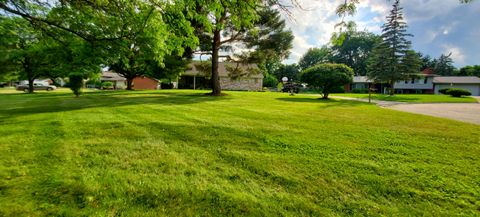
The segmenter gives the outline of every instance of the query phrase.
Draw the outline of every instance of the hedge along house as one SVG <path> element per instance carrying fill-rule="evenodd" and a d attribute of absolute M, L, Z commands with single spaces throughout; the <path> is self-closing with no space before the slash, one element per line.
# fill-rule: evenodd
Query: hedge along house
<path fill-rule="evenodd" d="M 261 91 L 263 88 L 263 75 L 255 64 L 245 64 L 229 62 L 220 62 L 218 66 L 220 83 L 222 89 L 227 90 Z M 211 68 L 205 65 L 206 62 L 195 61 L 190 64 L 188 68 L 180 77 L 178 81 L 178 89 L 207 89 L 211 88 L 210 80 L 211 74 Z"/>

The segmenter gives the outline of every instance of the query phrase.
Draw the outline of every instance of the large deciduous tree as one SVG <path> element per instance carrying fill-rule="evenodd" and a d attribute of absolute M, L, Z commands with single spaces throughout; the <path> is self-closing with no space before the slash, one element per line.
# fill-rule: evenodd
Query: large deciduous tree
<path fill-rule="evenodd" d="M 288 81 L 296 82 L 300 80 L 300 70 L 298 66 L 299 65 L 294 64 L 286 65 L 288 64 L 283 64 L 276 70 L 275 70 L 274 74 L 278 81 L 282 81 L 280 80 L 284 77 L 286 77 L 290 80 Z"/>
<path fill-rule="evenodd" d="M 301 70 L 304 70 L 318 64 L 327 63 L 333 62 L 332 61 L 332 50 L 326 46 L 319 48 L 310 48 L 300 59 L 298 64 Z"/>
<path fill-rule="evenodd" d="M 480 65 L 475 65 L 471 66 L 466 66 L 460 69 L 458 75 L 463 76 L 475 76 L 480 77 Z"/>
<path fill-rule="evenodd" d="M 7 0 L 0 3 L 0 9 L 9 14 L 20 16 L 31 23 L 31 25 L 57 40 L 65 36 L 73 36 L 81 39 L 95 48 L 96 54 L 104 65 L 109 65 L 127 78 L 129 90 L 134 76 L 146 74 L 155 67 L 163 67 L 163 57 L 169 55 L 176 55 L 181 56 L 186 47 L 195 47 L 199 42 L 194 35 L 193 29 L 182 12 L 179 4 L 168 1 L 121 0 L 89 1 L 66 0 L 60 1 L 30 1 L 26 0 L 12 1 Z M 92 63 L 98 67 L 100 63 L 96 62 Z"/>
<path fill-rule="evenodd" d="M 29 93 L 34 93 L 33 84 L 34 80 L 40 77 L 49 77 L 53 74 L 58 72 L 59 63 L 57 59 L 60 48 L 58 44 L 32 28 L 26 20 L 16 17 L 6 17 L 0 16 L 0 38 L 2 38 L 2 42 L 0 44 L 0 50 L 2 54 L 1 61 L 2 65 L 0 70 L 2 74 L 18 74 L 19 78 L 28 80 Z"/>
<path fill-rule="evenodd" d="M 347 65 L 351 67 L 354 71 L 356 75 L 360 75 L 364 76 L 367 72 L 367 60 L 370 56 L 373 49 L 381 40 L 380 37 L 372 33 L 365 31 L 357 31 L 354 25 L 350 24 L 348 30 L 340 33 L 335 33 L 333 37 L 331 42 L 332 46 L 331 48 L 332 52 L 332 61 L 336 63 L 342 63 Z"/>
<path fill-rule="evenodd" d="M 195 28 L 200 41 L 199 53 L 211 55 L 212 74 L 211 72 L 212 91 L 211 95 L 221 95 L 221 88 L 218 72 L 219 58 L 224 57 L 231 61 L 239 63 L 260 63 L 269 64 L 267 59 L 282 59 L 288 56 L 288 51 L 291 47 L 293 36 L 291 32 L 284 29 L 285 24 L 276 10 L 268 7 L 278 3 L 277 1 L 248 0 L 241 1 L 213 0 L 202 1 L 196 0 L 184 1 L 186 8 L 184 12 Z M 247 52 L 235 53 L 232 47 L 240 47 L 240 50 L 248 50 Z M 234 55 L 222 55 L 221 51 L 229 53 Z"/>
<path fill-rule="evenodd" d="M 220 49 L 227 44 L 235 42 L 245 38 L 247 30 L 253 27 L 254 22 L 258 19 L 257 9 L 262 2 L 259 0 L 247 0 L 239 1 L 217 0 L 186 0 L 182 1 L 177 1 L 176 4 L 183 4 L 185 8 L 185 15 L 190 19 L 197 30 L 199 37 L 203 39 L 202 42 L 209 42 L 200 44 L 204 47 L 200 50 L 205 51 L 211 56 L 212 68 L 212 95 L 216 96 L 221 95 L 221 89 L 218 70 L 220 54 Z"/>

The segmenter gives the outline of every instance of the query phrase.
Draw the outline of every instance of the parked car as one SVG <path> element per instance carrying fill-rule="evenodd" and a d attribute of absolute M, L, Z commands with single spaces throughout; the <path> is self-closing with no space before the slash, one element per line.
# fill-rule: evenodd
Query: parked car
<path fill-rule="evenodd" d="M 52 85 L 46 85 L 39 83 L 35 83 L 33 84 L 34 90 L 41 90 L 52 91 L 57 89 L 57 87 Z M 21 91 L 27 92 L 29 89 L 28 83 L 27 85 L 17 85 L 16 90 Z"/>

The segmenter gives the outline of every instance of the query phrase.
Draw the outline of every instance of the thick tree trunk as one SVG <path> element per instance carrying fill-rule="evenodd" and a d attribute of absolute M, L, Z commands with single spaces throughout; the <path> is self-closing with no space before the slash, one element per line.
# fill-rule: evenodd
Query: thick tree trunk
<path fill-rule="evenodd" d="M 213 47 L 212 54 L 212 74 L 211 81 L 212 89 L 212 93 L 210 93 L 214 96 L 218 96 L 221 95 L 221 88 L 219 78 L 218 65 L 219 67 L 219 56 L 220 42 L 221 38 L 219 29 L 214 32 L 214 35 L 212 47 Z"/>
<path fill-rule="evenodd" d="M 31 78 L 29 74 L 28 82 L 28 86 L 29 88 L 28 93 L 34 93 L 34 82 L 35 78 Z"/>
<path fill-rule="evenodd" d="M 133 78 L 126 78 L 127 80 L 127 88 L 125 89 L 129 90 L 133 90 Z"/>
<path fill-rule="evenodd" d="M 321 98 L 325 99 L 328 99 L 329 93 L 328 91 L 324 91 L 323 93 L 323 97 Z"/>
<path fill-rule="evenodd" d="M 25 58 L 23 65 L 24 69 L 25 73 L 26 71 L 28 81 L 28 85 L 29 89 L 28 88 L 28 93 L 34 93 L 34 83 L 35 77 L 33 72 L 30 66 L 30 63 L 29 58 Z"/>

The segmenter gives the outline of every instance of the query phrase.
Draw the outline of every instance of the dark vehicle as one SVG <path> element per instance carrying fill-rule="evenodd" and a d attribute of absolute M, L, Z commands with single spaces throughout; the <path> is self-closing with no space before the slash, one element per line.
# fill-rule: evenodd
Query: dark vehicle
<path fill-rule="evenodd" d="M 288 83 L 284 85 L 282 89 L 282 92 L 288 92 L 292 91 L 292 93 L 299 93 L 300 89 L 304 87 L 300 84 L 294 83 Z"/>
<path fill-rule="evenodd" d="M 57 87 L 52 85 L 46 85 L 39 83 L 34 83 L 33 88 L 34 86 L 34 90 L 41 90 L 52 91 L 57 89 Z M 17 85 L 16 90 L 21 91 L 28 92 L 29 88 L 29 86 L 27 85 Z"/>

